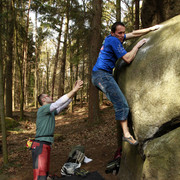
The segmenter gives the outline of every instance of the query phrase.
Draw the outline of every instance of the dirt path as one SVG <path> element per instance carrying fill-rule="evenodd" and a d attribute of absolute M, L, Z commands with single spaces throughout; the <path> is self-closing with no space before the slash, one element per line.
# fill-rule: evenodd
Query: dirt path
<path fill-rule="evenodd" d="M 53 145 L 52 144 L 51 159 L 50 174 L 55 174 L 61 177 L 60 172 L 61 168 L 68 158 L 68 155 L 74 145 L 83 145 L 85 149 L 85 155 L 94 160 L 87 164 L 83 164 L 82 167 L 90 172 L 97 171 L 107 180 L 114 180 L 118 179 L 114 175 L 105 173 L 106 163 L 112 159 L 117 148 L 116 141 L 116 123 L 114 119 L 114 111 L 112 106 L 107 106 L 103 105 L 105 106 L 101 106 L 101 123 L 92 128 L 87 127 L 87 108 L 86 106 L 82 108 L 76 107 L 73 114 L 66 113 L 62 113 L 56 118 L 55 141 Z M 32 166 L 31 151 L 25 148 L 26 140 L 30 137 L 34 137 L 35 131 L 34 111 L 33 113 L 33 121 L 21 122 L 21 126 L 19 127 L 18 131 L 13 131 L 8 133 L 8 141 L 9 163 L 9 167 L 7 168 L 0 169 L 0 179 L 17 180 L 33 180 Z M 0 154 L 0 167 L 2 167 L 2 154 Z"/>

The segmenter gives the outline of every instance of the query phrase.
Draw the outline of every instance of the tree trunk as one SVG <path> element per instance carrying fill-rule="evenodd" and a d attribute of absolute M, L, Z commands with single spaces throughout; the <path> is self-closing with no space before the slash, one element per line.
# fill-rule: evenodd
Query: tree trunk
<path fill-rule="evenodd" d="M 35 68 L 34 77 L 35 81 L 34 94 L 34 100 L 35 108 L 38 108 L 38 103 L 37 99 L 38 93 L 38 73 L 39 75 L 38 66 L 38 44 L 37 40 L 38 42 L 37 37 L 37 12 L 36 10 L 35 19 Z"/>
<path fill-rule="evenodd" d="M 64 39 L 63 54 L 61 64 L 60 74 L 59 78 L 60 80 L 58 92 L 58 96 L 60 97 L 64 94 L 65 78 L 65 73 L 66 59 L 67 43 L 68 32 L 69 24 L 69 10 L 70 2 L 71 1 L 67 0 L 66 15 L 66 19 L 65 32 Z"/>
<path fill-rule="evenodd" d="M 20 57 L 18 61 L 19 61 L 20 77 L 20 120 L 23 120 L 24 118 L 24 106 L 25 94 L 26 88 L 25 90 L 26 82 L 24 82 L 28 80 L 26 80 L 27 72 L 26 74 L 27 70 L 26 71 L 27 67 L 27 45 L 28 47 L 27 43 L 28 33 L 29 21 L 29 17 L 27 17 L 27 23 L 25 27 L 26 28 L 25 32 L 26 30 L 26 35 L 24 36 L 25 40 L 22 45 L 22 50 L 23 48 L 22 55 L 22 62 Z M 22 4 L 22 6 L 25 10 L 25 6 L 26 6 L 23 1 Z M 24 21 L 24 16 L 22 16 L 21 22 L 25 22 Z M 31 0 L 29 0 L 29 2 L 28 9 L 30 6 L 30 4 Z M 29 9 L 28 10 L 27 16 L 29 16 Z M 20 25 L 24 26 L 24 24 L 23 23 Z"/>
<path fill-rule="evenodd" d="M 2 143 L 3 157 L 3 161 L 4 165 L 7 165 L 8 164 L 8 160 L 7 143 L 6 131 L 5 122 L 4 105 L 4 89 L 3 85 L 4 87 L 3 74 L 3 60 L 2 43 L 2 36 L 3 32 L 1 27 L 3 26 L 0 26 L 0 48 L 1 46 L 0 51 L 0 107 L 1 123 L 2 139 Z M 2 0 L 0 3 L 0 14 L 2 14 Z M 1 24 L 3 22 L 1 17 L 0 16 L 0 20 Z"/>
<path fill-rule="evenodd" d="M 72 90 L 73 86 L 73 66 L 71 62 L 70 64 L 70 87 Z M 71 102 L 70 105 L 70 113 L 73 113 L 73 102 Z M 71 58 L 71 50 L 70 52 L 70 60 Z"/>
<path fill-rule="evenodd" d="M 21 88 L 20 93 L 20 120 L 23 120 L 24 118 L 24 80 L 23 73 L 23 69 L 20 69 L 20 88 L 21 86 L 20 90 Z M 22 63 L 22 67 L 19 68 L 22 68 L 23 66 L 23 61 Z"/>
<path fill-rule="evenodd" d="M 79 80 L 78 79 L 79 68 L 78 63 L 77 63 L 75 67 L 76 68 L 75 77 L 75 81 Z M 77 102 L 77 92 L 74 96 L 74 104 L 78 103 Z"/>
<path fill-rule="evenodd" d="M 47 58 L 46 71 L 46 91 L 48 95 L 49 93 L 49 53 L 46 47 L 47 54 Z"/>
<path fill-rule="evenodd" d="M 84 77 L 85 69 L 84 71 L 85 67 L 83 66 L 85 66 L 84 53 L 83 54 L 83 62 L 82 71 L 81 75 L 82 73 L 82 78 L 81 78 L 84 83 L 85 81 L 84 82 Z M 81 90 L 81 109 L 83 106 L 83 97 L 84 85 Z"/>
<path fill-rule="evenodd" d="M 131 10 L 131 20 L 130 20 L 133 24 L 134 20 L 134 1 L 132 1 Z M 133 27 L 133 29 L 134 29 L 134 28 Z"/>
<path fill-rule="evenodd" d="M 75 80 L 76 82 L 78 80 L 79 74 L 79 61 L 80 47 L 80 43 L 78 38 L 77 40 L 77 44 L 76 42 L 77 46 L 77 55 L 76 55 L 78 60 L 77 60 L 76 65 L 75 68 L 76 66 Z M 74 97 L 74 101 L 76 105 L 77 102 L 77 92 Z"/>
<path fill-rule="evenodd" d="M 16 26 L 15 24 L 14 37 L 14 58 L 13 73 L 13 77 L 12 92 L 12 109 L 14 112 L 15 108 L 15 94 L 16 96 L 15 91 L 15 86 L 16 82 L 15 84 L 16 76 L 16 64 L 17 52 L 16 54 L 17 50 L 17 44 L 16 39 L 17 33 Z"/>
<path fill-rule="evenodd" d="M 70 90 L 74 89 L 73 88 L 73 80 L 74 82 L 73 73 L 73 64 L 71 62 L 72 56 L 71 41 L 70 37 L 69 35 L 68 39 L 70 54 L 69 52 L 70 66 Z M 69 111 L 71 113 L 73 113 L 73 109 L 74 111 L 73 106 L 73 100 L 70 104 Z"/>
<path fill-rule="evenodd" d="M 21 58 L 21 57 L 18 56 L 17 58 L 17 62 L 19 69 L 20 86 L 19 91 L 20 89 L 20 95 L 19 99 L 20 103 L 19 102 L 20 106 L 20 120 L 23 120 L 24 116 L 24 110 L 23 112 L 24 102 L 24 85 L 23 70 L 23 62 Z M 18 41 L 17 34 L 16 35 L 16 42 Z M 16 49 L 17 51 L 17 55 L 18 53 L 18 49 Z M 23 55 L 22 56 L 23 58 Z"/>
<path fill-rule="evenodd" d="M 116 0 L 116 21 L 121 21 L 121 0 Z"/>
<path fill-rule="evenodd" d="M 12 73 L 13 55 L 13 45 L 14 27 L 14 5 L 12 0 L 9 5 L 9 9 L 8 24 L 8 38 L 7 45 L 8 57 L 6 67 L 6 116 L 11 117 L 12 117 Z"/>
<path fill-rule="evenodd" d="M 27 14 L 26 31 L 26 35 L 24 45 L 24 54 L 23 59 L 24 57 L 23 61 L 24 61 L 23 65 L 24 63 L 24 68 L 23 68 L 24 70 L 24 74 L 23 72 L 24 76 L 24 95 L 25 103 L 26 107 L 28 104 L 27 89 L 27 62 L 28 46 L 28 37 L 29 21 L 29 14 L 30 10 L 31 0 L 29 0 L 28 10 L 26 11 L 28 11 Z"/>
<path fill-rule="evenodd" d="M 56 72 L 58 64 L 59 58 L 60 45 L 61 39 L 62 29 L 63 21 L 64 17 L 62 16 L 60 24 L 60 28 L 59 32 L 58 41 L 56 53 L 54 67 L 53 75 L 52 84 L 52 99 L 54 95 L 54 89 L 56 76 Z"/>
<path fill-rule="evenodd" d="M 134 30 L 139 29 L 139 0 L 135 0 L 135 24 L 134 29 L 136 29 Z"/>
<path fill-rule="evenodd" d="M 100 48 L 101 42 L 101 26 L 102 8 L 102 0 L 93 0 L 93 17 L 91 27 L 92 27 L 91 32 L 91 38 L 89 50 L 90 50 L 89 57 L 89 108 L 88 114 L 89 120 L 89 125 L 92 125 L 98 122 L 99 122 L 100 118 L 99 117 L 99 94 L 97 88 L 94 87 L 91 82 L 91 73 L 93 66 L 95 63 L 97 59 Z"/>

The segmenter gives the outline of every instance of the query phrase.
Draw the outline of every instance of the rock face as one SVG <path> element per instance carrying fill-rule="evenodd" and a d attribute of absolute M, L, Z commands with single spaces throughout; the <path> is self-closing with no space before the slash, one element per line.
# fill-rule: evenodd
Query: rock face
<path fill-rule="evenodd" d="M 145 179 L 154 180 L 167 180 L 165 179 L 171 180 L 175 180 L 180 179 L 180 173 L 179 169 L 180 165 L 180 153 L 179 149 L 180 145 L 180 128 L 176 128 L 176 129 L 166 134 L 161 137 L 155 139 L 148 143 L 144 153 L 146 157 L 143 167 L 142 173 L 142 177 Z"/>
<path fill-rule="evenodd" d="M 180 118 L 180 15 L 160 24 L 162 25 L 159 30 L 149 33 L 141 38 L 148 38 L 147 43 L 140 48 L 133 62 L 128 66 L 124 61 L 120 60 L 117 63 L 115 71 L 115 77 L 121 89 L 124 93 L 127 99 L 131 111 L 131 115 L 134 133 L 136 137 L 140 142 L 139 146 L 135 148 L 123 142 L 123 154 L 119 176 L 121 180 L 126 180 L 130 179 L 137 180 L 141 179 L 158 180 L 180 179 L 180 173 L 174 169 L 179 169 L 180 165 L 180 155 L 179 142 L 180 138 L 179 134 Z M 130 51 L 134 44 L 126 50 Z"/>
<path fill-rule="evenodd" d="M 176 180 L 180 179 L 180 173 L 179 169 L 180 165 L 180 150 L 179 152 L 180 143 L 179 139 L 180 135 L 180 128 L 176 128 L 176 129 L 158 138 L 152 140 L 148 142 L 144 148 L 144 158 L 142 157 L 138 151 L 138 148 L 130 145 L 126 143 L 123 144 L 123 154 L 121 162 L 120 170 L 118 175 L 118 179 L 123 180 Z"/>
<path fill-rule="evenodd" d="M 180 14 L 180 4 L 179 0 L 143 0 L 142 10 L 141 14 L 142 14 L 141 18 L 142 22 L 142 26 L 145 27 L 149 27 L 153 25 L 158 24 L 175 16 Z"/>

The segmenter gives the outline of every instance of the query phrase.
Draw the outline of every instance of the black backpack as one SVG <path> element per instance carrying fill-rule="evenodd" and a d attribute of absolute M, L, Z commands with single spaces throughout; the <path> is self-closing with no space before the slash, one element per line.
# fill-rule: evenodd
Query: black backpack
<path fill-rule="evenodd" d="M 69 156 L 67 162 L 78 163 L 82 163 L 85 157 L 84 151 L 85 151 L 83 146 L 79 145 L 75 146 L 74 146 L 69 154 Z"/>
<path fill-rule="evenodd" d="M 120 148 L 122 147 L 118 148 L 116 152 L 115 151 L 114 159 L 108 162 L 107 166 L 106 167 L 106 171 L 105 169 L 106 174 L 110 173 L 114 173 L 112 174 L 117 175 L 119 171 L 121 159 L 122 154 L 121 154 L 122 152 L 122 148 Z"/>

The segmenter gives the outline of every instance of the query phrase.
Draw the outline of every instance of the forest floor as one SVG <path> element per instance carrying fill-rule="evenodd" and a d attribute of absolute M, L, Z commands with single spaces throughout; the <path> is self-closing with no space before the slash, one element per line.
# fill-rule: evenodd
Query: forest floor
<path fill-rule="evenodd" d="M 70 152 L 73 146 L 78 145 L 84 146 L 85 150 L 85 154 L 87 157 L 92 159 L 92 161 L 86 164 L 84 162 L 81 167 L 85 169 L 90 172 L 96 171 L 103 177 L 107 180 L 115 180 L 118 178 L 112 174 L 106 174 L 105 171 L 107 163 L 113 159 L 115 151 L 117 150 L 117 139 L 116 123 L 114 115 L 114 111 L 111 104 L 106 103 L 100 107 L 100 114 L 101 122 L 97 124 L 92 127 L 88 127 L 88 108 L 86 104 L 81 109 L 77 104 L 75 107 L 73 113 L 64 112 L 60 113 L 60 115 L 56 117 L 55 140 L 52 146 L 51 154 L 50 167 L 50 174 L 56 174 L 57 176 L 61 176 L 60 172 L 61 168 L 67 160 Z M 8 154 L 9 164 L 7 167 L 3 167 L 2 156 L 2 152 L 0 152 L 0 180 L 33 180 L 32 158 L 31 151 L 26 148 L 26 142 L 28 138 L 35 136 L 35 130 L 36 110 L 31 110 L 25 112 L 27 120 L 20 122 L 20 126 L 19 126 L 13 130 L 8 132 L 7 142 L 8 148 Z M 17 111 L 14 115 L 18 115 Z M 1 135 L 0 139 L 2 139 Z"/>

